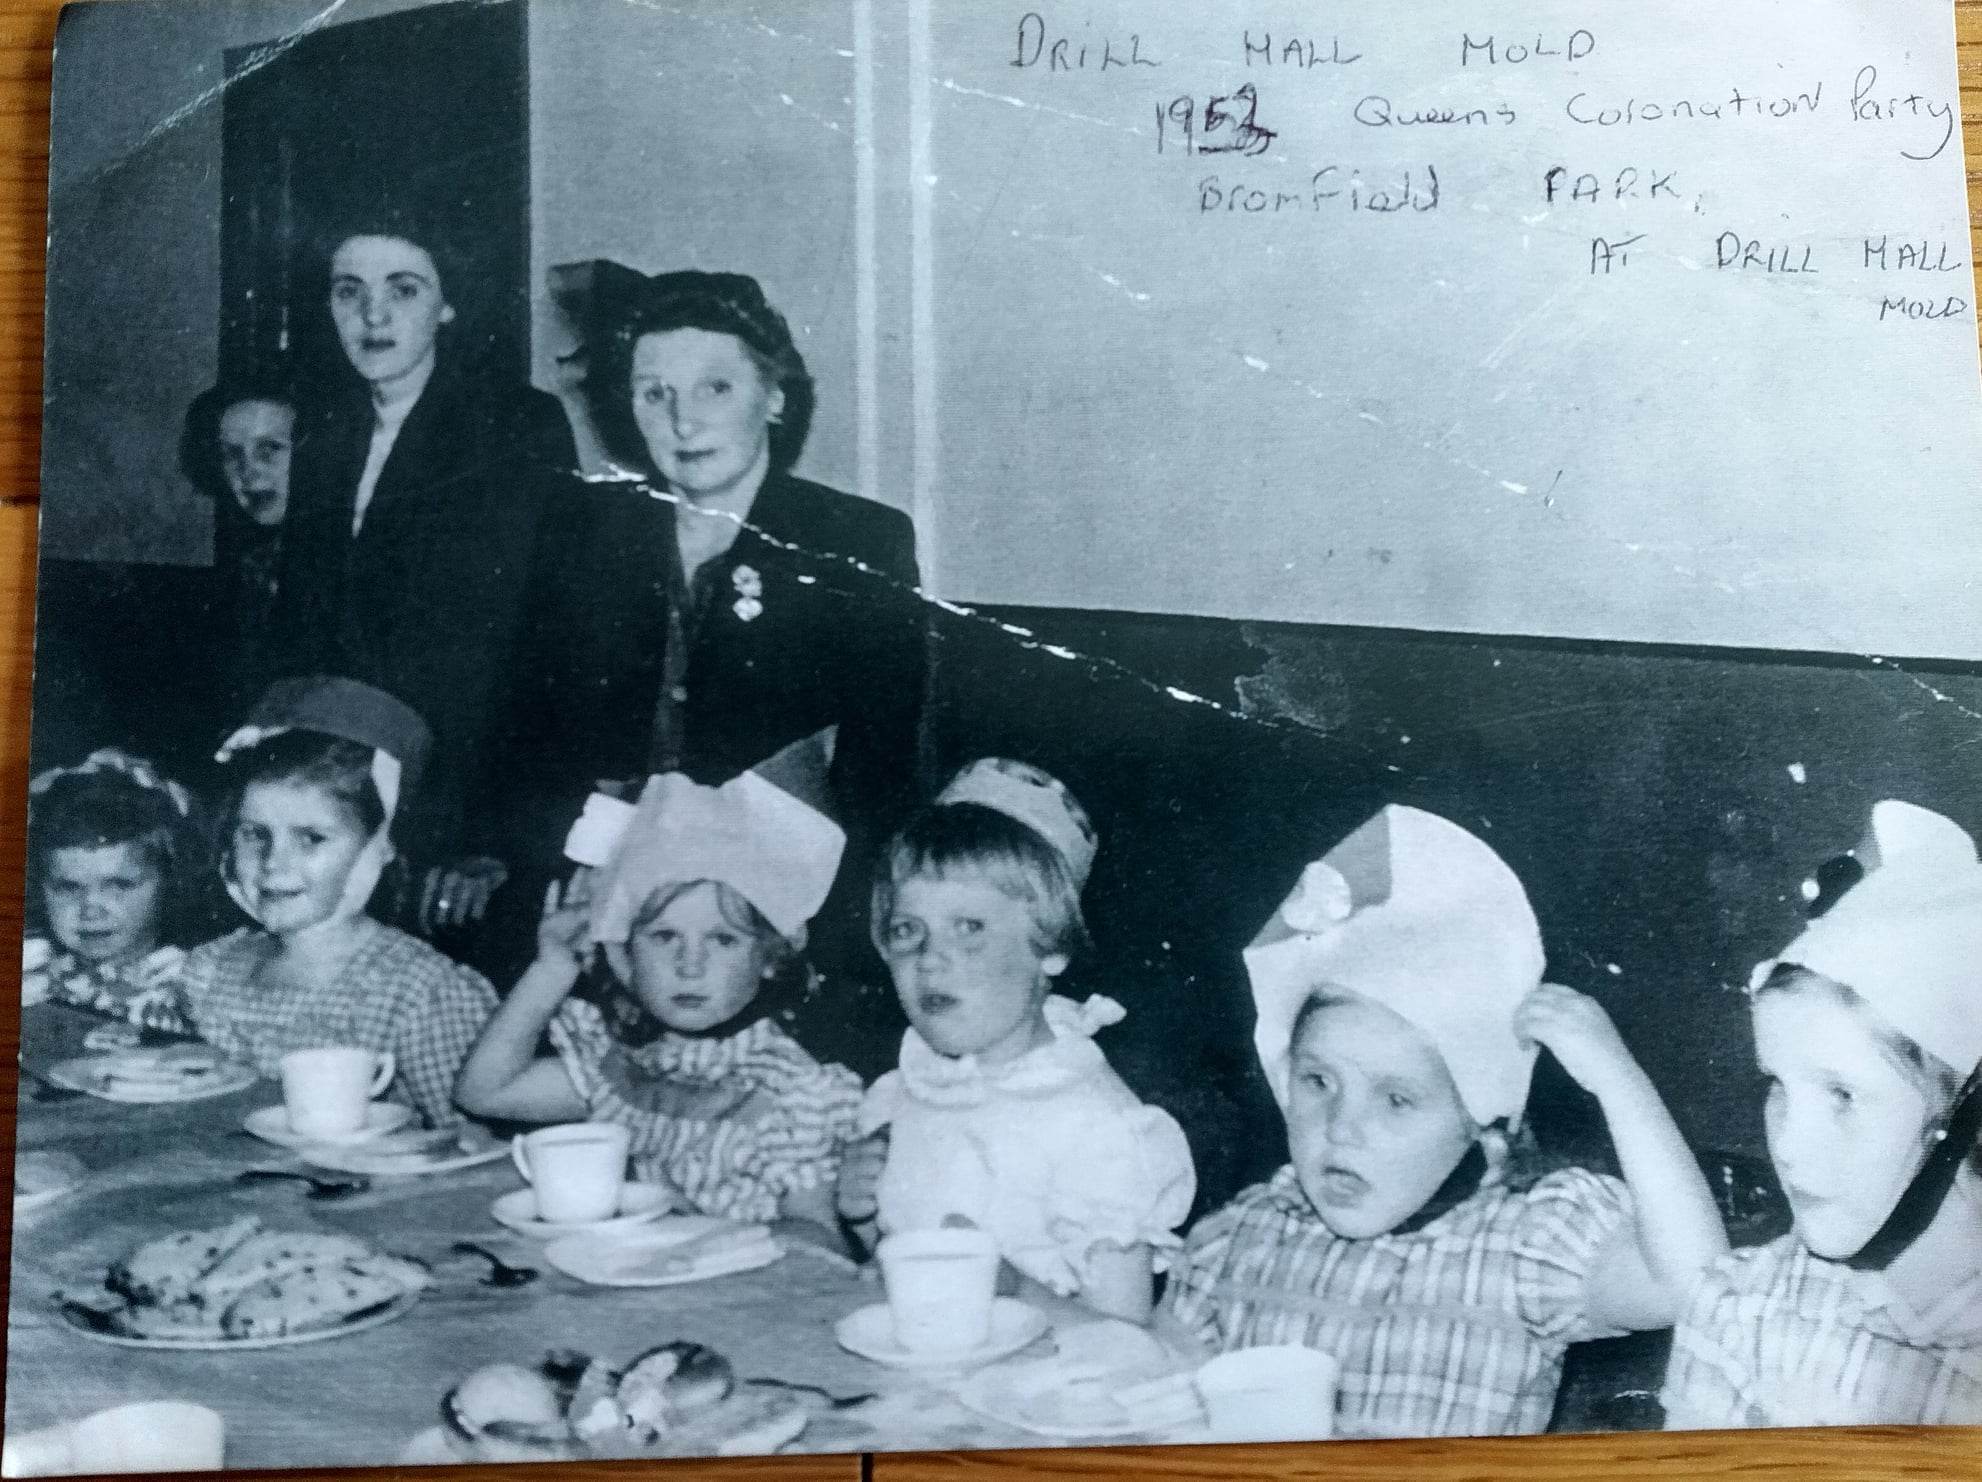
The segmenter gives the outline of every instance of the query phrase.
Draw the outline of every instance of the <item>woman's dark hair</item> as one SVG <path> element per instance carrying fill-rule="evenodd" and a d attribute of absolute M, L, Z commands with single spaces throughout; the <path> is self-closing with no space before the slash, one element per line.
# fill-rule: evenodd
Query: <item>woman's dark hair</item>
<path fill-rule="evenodd" d="M 317 788 L 342 805 L 367 838 L 386 821 L 385 807 L 371 773 L 373 750 L 363 744 L 313 731 L 299 729 L 281 732 L 235 754 L 225 768 L 229 787 L 219 819 L 219 838 L 223 849 L 230 840 L 245 789 L 254 784 L 280 783 Z"/>
<path fill-rule="evenodd" d="M 1054 953 L 1076 958 L 1090 945 L 1078 889 L 1064 856 L 1029 826 L 994 808 L 970 801 L 928 806 L 910 819 L 887 845 L 879 862 L 870 902 L 870 931 L 877 950 L 887 957 L 886 930 L 900 885 L 914 877 L 944 879 L 957 874 L 983 877 L 1001 893 L 1030 907 L 1033 925 L 1032 946 L 1042 956 Z"/>
<path fill-rule="evenodd" d="M 264 402 L 297 410 L 299 402 L 286 370 L 272 369 L 229 374 L 194 398 L 185 412 L 178 448 L 178 465 L 185 478 L 198 491 L 224 508 L 233 504 L 224 477 L 219 447 L 220 420 L 230 408 L 249 402 Z"/>
<path fill-rule="evenodd" d="M 107 769 L 60 774 L 30 800 L 27 908 L 31 921 L 38 921 L 42 907 L 42 885 L 52 852 L 66 848 L 97 848 L 131 845 L 160 878 L 159 941 L 176 944 L 190 920 L 195 895 L 197 842 L 194 828 L 165 789 L 146 786 L 125 772 Z"/>
<path fill-rule="evenodd" d="M 629 298 L 618 319 L 605 327 L 598 345 L 588 348 L 585 390 L 595 424 L 609 455 L 622 466 L 653 474 L 653 463 L 632 412 L 631 372 L 635 348 L 642 337 L 686 328 L 726 334 L 738 340 L 767 383 L 783 390 L 784 408 L 769 430 L 769 459 L 773 471 L 790 470 L 802 452 L 815 408 L 815 386 L 783 316 L 769 304 L 757 280 L 744 274 L 683 271 L 655 276 Z"/>

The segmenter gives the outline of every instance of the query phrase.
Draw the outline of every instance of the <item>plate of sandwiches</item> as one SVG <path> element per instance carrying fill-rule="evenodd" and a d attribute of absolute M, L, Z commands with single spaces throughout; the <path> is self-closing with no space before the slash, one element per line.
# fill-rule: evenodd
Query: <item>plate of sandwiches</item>
<path fill-rule="evenodd" d="M 535 1367 L 497 1362 L 475 1370 L 441 1398 L 439 1425 L 417 1436 L 400 1460 L 409 1463 L 512 1462 L 769 1454 L 792 1442 L 806 1427 L 810 1413 L 788 1385 L 740 1379 L 724 1355 L 697 1343 L 673 1341 L 651 1349 L 619 1367 L 583 1353 L 556 1350 Z"/>
<path fill-rule="evenodd" d="M 690 1283 L 763 1267 L 780 1259 L 785 1252 L 766 1226 L 697 1215 L 668 1216 L 629 1230 L 572 1234 L 553 1241 L 544 1250 L 545 1259 L 558 1270 L 588 1284 L 619 1287 L 657 1287 Z"/>
<path fill-rule="evenodd" d="M 96 1288 L 56 1293 L 56 1312 L 71 1329 L 93 1340 L 130 1347 L 210 1351 L 269 1348 L 324 1340 L 369 1329 L 405 1315 L 430 1281 L 425 1265 L 381 1251 L 352 1236 L 320 1232 L 268 1230 L 252 1215 L 216 1228 L 182 1231 L 143 1242 L 111 1265 Z"/>
<path fill-rule="evenodd" d="M 47 1079 L 57 1085 L 106 1100 L 127 1104 L 164 1104 L 188 1102 L 230 1094 L 254 1084 L 260 1076 L 253 1066 L 231 1059 L 210 1045 L 177 1044 L 158 1047 L 134 1047 L 64 1060 L 46 1071 Z"/>
<path fill-rule="evenodd" d="M 349 1144 L 314 1144 L 296 1148 L 297 1156 L 306 1163 L 330 1171 L 371 1177 L 430 1175 L 470 1168 L 509 1156 L 509 1144 L 470 1124 L 430 1130 L 413 1128 L 386 1132 Z"/>

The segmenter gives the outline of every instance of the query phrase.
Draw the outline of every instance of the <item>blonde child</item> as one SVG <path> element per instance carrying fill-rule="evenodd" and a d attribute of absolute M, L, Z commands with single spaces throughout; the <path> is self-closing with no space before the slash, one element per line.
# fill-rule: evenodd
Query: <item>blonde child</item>
<path fill-rule="evenodd" d="M 534 1122 L 605 1120 L 631 1128 L 634 1170 L 700 1212 L 745 1220 L 800 1219 L 833 1230 L 833 1189 L 843 1144 L 853 1135 L 862 1087 L 851 1070 L 815 1061 L 776 1021 L 809 976 L 802 952 L 808 923 L 831 886 L 845 839 L 836 825 L 763 776 L 751 771 L 719 787 L 701 786 L 674 772 L 652 778 L 601 875 L 548 893 L 535 958 L 463 1065 L 456 1096 L 472 1114 Z M 598 1005 L 572 995 L 596 943 L 602 947 L 613 983 L 659 1024 L 661 1033 L 641 1044 L 621 1038 Z M 536 1054 L 547 1028 L 554 1054 Z"/>
<path fill-rule="evenodd" d="M 111 748 L 95 752 L 78 765 L 40 774 L 30 785 L 29 907 L 40 932 L 30 932 L 23 949 L 23 1001 L 49 999 L 122 1017 L 177 966 L 184 953 L 172 939 L 183 926 L 193 848 L 189 794 L 146 761 Z"/>
<path fill-rule="evenodd" d="M 1306 1344 L 1340 1360 L 1339 1428 L 1357 1436 L 1412 1436 L 1540 1432 L 1548 1421 L 1569 1342 L 1670 1324 L 1697 1274 L 1727 1246 L 1703 1177 L 1652 1086 L 1593 1000 L 1542 981 L 1540 932 L 1519 881 L 1487 845 L 1443 818 L 1389 806 L 1313 865 L 1245 954 L 1258 1014 L 1255 1047 L 1286 1121 L 1291 1163 L 1192 1229 L 1166 1296 L 1166 1317 L 1211 1352 L 1274 1344 Z M 1546 1047 L 1601 1106 L 1624 1174 L 1623 1182 L 1572 1167 L 1531 1179 L 1515 1155 L 1536 1045 Z"/>
<path fill-rule="evenodd" d="M 842 1177 L 840 1210 L 868 1245 L 885 1233 L 967 1223 L 990 1231 L 1016 1275 L 1110 1315 L 1148 1320 L 1156 1262 L 1170 1250 L 1195 1192 L 1194 1168 L 1183 1134 L 1169 1114 L 1139 1102 L 1091 1039 L 1097 1030 L 1124 1017 L 1120 1005 L 1098 995 L 1078 1004 L 1050 991 L 1086 938 L 1078 897 L 1097 845 L 1086 812 L 1057 780 L 1025 764 L 990 758 L 970 765 L 890 843 L 876 880 L 872 929 L 910 1023 L 898 1065 L 871 1088 L 861 1118 L 869 1137 Z"/>
<path fill-rule="evenodd" d="M 410 1104 L 432 1127 L 458 1122 L 451 1095 L 455 1073 L 496 1004 L 493 990 L 480 975 L 367 914 L 367 905 L 394 852 L 390 825 L 416 784 L 430 741 L 419 715 L 383 691 L 348 679 L 314 677 L 277 682 L 221 750 L 231 799 L 224 811 L 222 875 L 230 896 L 252 923 L 190 952 L 175 982 L 179 1010 L 198 1036 L 273 1075 L 289 1050 L 324 1045 L 358 1046 L 393 1053 L 398 1067 L 391 1095 Z"/>
<path fill-rule="evenodd" d="M 1847 864 L 1848 889 L 1815 902 L 1816 918 L 1778 958 L 1755 969 L 1752 1013 L 1758 1062 L 1767 1082 L 1766 1127 L 1770 1154 L 1793 1213 L 1794 1229 L 1766 1246 L 1737 1252 L 1713 1267 L 1676 1330 L 1664 1398 L 1670 1428 L 1982 1422 L 1982 1183 L 1976 1143 L 1982 1091 L 1982 868 L 1972 839 L 1947 818 L 1890 800 L 1874 807 L 1870 834 Z"/>

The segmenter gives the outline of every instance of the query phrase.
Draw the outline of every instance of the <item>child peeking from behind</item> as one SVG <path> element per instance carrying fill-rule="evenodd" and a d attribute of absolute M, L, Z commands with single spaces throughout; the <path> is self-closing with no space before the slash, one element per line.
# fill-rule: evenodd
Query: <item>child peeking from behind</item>
<path fill-rule="evenodd" d="M 1724 1232 L 1700 1171 L 1653 1087 L 1592 999 L 1545 983 L 1539 929 L 1519 880 L 1484 842 L 1434 814 L 1388 806 L 1309 868 L 1245 954 L 1258 1014 L 1255 1048 L 1285 1118 L 1291 1163 L 1192 1229 L 1166 1295 L 1166 1316 L 1211 1352 L 1293 1343 L 1330 1352 L 1341 1362 L 1338 1429 L 1353 1436 L 1414 1436 L 1541 1432 L 1550 1416 L 1569 1342 L 1670 1324 L 1702 1268 L 1727 1249 Z M 1623 1182 L 1574 1167 L 1537 1177 L 1521 1167 L 1521 1124 L 1536 1047 L 1546 1047 L 1601 1106 L 1624 1174 Z"/>
<path fill-rule="evenodd" d="M 878 872 L 872 907 L 873 932 L 911 1026 L 903 1038 L 899 1066 L 870 1089 L 861 1117 L 869 1137 L 842 1172 L 840 1210 L 867 1244 L 895 1232 L 968 1224 L 991 1233 L 1017 1284 L 1032 1282 L 1107 1314 L 1144 1322 L 1149 1316 L 1156 1262 L 1172 1248 L 1196 1189 L 1192 1159 L 1181 1130 L 1167 1113 L 1142 1103 L 1113 1070 L 1091 1036 L 1124 1016 L 1120 1005 L 1098 995 L 1078 1004 L 1051 991 L 1087 938 L 1078 899 L 1097 846 L 1087 813 L 1058 780 L 1028 764 L 988 758 L 971 764 L 890 842 Z"/>
<path fill-rule="evenodd" d="M 803 1219 L 834 1231 L 833 1190 L 843 1144 L 853 1135 L 862 1087 L 851 1070 L 818 1062 L 780 1027 L 777 1016 L 803 992 L 810 974 L 802 953 L 808 924 L 830 889 L 845 841 L 841 829 L 793 793 L 755 770 L 712 788 L 674 772 L 650 778 L 636 809 L 623 809 L 619 839 L 592 850 L 570 843 L 566 851 L 605 862 L 547 896 L 536 958 L 504 1003 L 462 1069 L 456 1095 L 476 1115 L 534 1122 L 610 1121 L 630 1128 L 633 1170 L 699 1212 L 743 1220 Z M 572 995 L 598 945 L 610 993 L 631 998 L 632 1015 L 607 1016 L 596 1003 Z M 646 1034 L 625 1034 L 614 1020 L 646 1020 Z M 615 810 L 611 799 L 594 798 L 588 818 Z M 536 1054 L 547 1027 L 554 1054 Z M 809 771 L 797 768 L 782 775 L 790 786 Z"/>
<path fill-rule="evenodd" d="M 1711 1269 L 1676 1331 L 1664 1396 L 1668 1427 L 1726 1428 L 1764 1425 L 1982 1423 L 1982 1182 L 1976 1145 L 1982 1102 L 1982 870 L 1972 838 L 1948 819 L 1901 801 L 1876 804 L 1868 837 L 1818 878 L 1810 925 L 1776 958 L 1754 969 L 1752 1011 L 1756 1054 L 1766 1087 L 1765 1123 L 1770 1156 L 1794 1217 L 1794 1229 L 1768 1245 L 1736 1252 Z"/>

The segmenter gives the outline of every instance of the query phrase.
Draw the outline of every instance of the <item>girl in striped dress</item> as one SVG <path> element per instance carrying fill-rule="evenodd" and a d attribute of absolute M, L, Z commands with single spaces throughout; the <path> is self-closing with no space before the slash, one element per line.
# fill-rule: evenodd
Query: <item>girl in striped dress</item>
<path fill-rule="evenodd" d="M 1735 1252 L 1712 1268 L 1677 1326 L 1663 1400 L 1670 1428 L 1724 1428 L 1772 1425 L 1982 1423 L 1982 1027 L 1982 865 L 1971 837 L 1946 818 L 1904 802 L 1876 804 L 1866 842 L 1818 875 L 1808 929 L 1753 975 L 1754 1047 L 1767 1087 L 1765 1118 L 1770 1154 L 1796 1223 L 1771 1244 Z"/>
<path fill-rule="evenodd" d="M 460 1072 L 456 1099 L 474 1115 L 530 1122 L 611 1121 L 631 1129 L 634 1176 L 667 1186 L 682 1204 L 702 1213 L 743 1220 L 804 1219 L 833 1230 L 833 1190 L 843 1145 L 854 1133 L 862 1087 L 851 1070 L 814 1060 L 777 1022 L 811 980 L 803 954 L 806 926 L 830 888 L 844 841 L 840 829 L 791 794 L 752 771 L 712 789 L 673 773 L 653 777 L 605 864 L 547 892 L 534 961 L 491 1022 Z M 604 1002 L 575 995 L 596 949 L 603 962 Z M 536 1053 L 547 1030 L 553 1054 Z"/>

